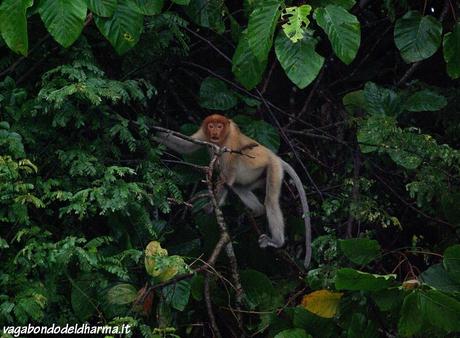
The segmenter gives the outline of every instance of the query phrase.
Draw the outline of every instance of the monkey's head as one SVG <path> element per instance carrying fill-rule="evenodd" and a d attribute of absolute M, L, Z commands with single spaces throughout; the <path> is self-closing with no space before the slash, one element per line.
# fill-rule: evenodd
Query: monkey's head
<path fill-rule="evenodd" d="M 224 116 L 218 114 L 212 114 L 204 119 L 202 127 L 209 141 L 213 143 L 221 145 L 225 140 L 229 132 L 230 120 Z"/>

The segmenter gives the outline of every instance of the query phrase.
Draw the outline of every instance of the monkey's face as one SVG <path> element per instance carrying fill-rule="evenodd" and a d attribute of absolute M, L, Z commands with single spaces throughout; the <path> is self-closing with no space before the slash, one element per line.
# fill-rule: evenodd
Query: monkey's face
<path fill-rule="evenodd" d="M 209 122 L 207 125 L 207 133 L 211 142 L 216 143 L 221 143 L 224 139 L 226 135 L 226 130 L 227 128 L 225 124 L 221 122 Z"/>

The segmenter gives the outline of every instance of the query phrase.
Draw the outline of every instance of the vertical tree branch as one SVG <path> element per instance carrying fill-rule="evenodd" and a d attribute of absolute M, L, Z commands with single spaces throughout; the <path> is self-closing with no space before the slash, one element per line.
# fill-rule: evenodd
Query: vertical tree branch
<path fill-rule="evenodd" d="M 239 274 L 237 261 L 232 242 L 229 240 L 226 245 L 225 249 L 230 265 L 235 291 L 236 302 L 235 306 L 237 310 L 235 314 L 239 327 L 244 334 L 244 330 L 241 311 L 241 307 L 243 296 L 243 290 Z M 223 214 L 218 204 L 214 191 L 214 186 L 212 178 L 215 165 L 216 166 L 218 157 L 222 154 L 225 149 L 220 149 L 214 152 L 213 156 L 210 162 L 208 170 L 206 174 L 206 179 L 209 193 L 221 234 L 221 238 L 230 238 Z M 212 308 L 209 289 L 210 275 L 208 272 L 205 277 L 205 298 L 209 317 L 214 330 L 217 336 L 221 336 L 219 330 L 215 321 L 215 317 Z"/>

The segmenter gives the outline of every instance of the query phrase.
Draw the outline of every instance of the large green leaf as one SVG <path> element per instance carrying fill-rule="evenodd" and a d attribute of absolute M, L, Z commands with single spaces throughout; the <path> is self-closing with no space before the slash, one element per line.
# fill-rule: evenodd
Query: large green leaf
<path fill-rule="evenodd" d="M 332 325 L 332 319 L 328 318 L 324 318 L 317 315 L 307 310 L 302 307 L 295 307 L 297 308 L 286 309 L 286 313 L 292 315 L 292 323 L 294 327 L 304 329 L 315 338 L 332 337 L 332 333 L 335 325 Z"/>
<path fill-rule="evenodd" d="M 364 238 L 355 238 L 357 239 L 341 240 L 339 241 L 341 249 L 347 258 L 354 263 L 362 265 L 366 264 L 370 262 L 377 257 L 380 253 L 380 247 L 379 243 L 375 240 L 368 239 Z"/>
<path fill-rule="evenodd" d="M 317 76 L 322 67 L 325 59 L 315 51 L 316 40 L 314 38 L 307 36 L 295 43 L 288 38 L 283 32 L 279 32 L 275 42 L 275 49 L 276 55 L 286 74 L 292 82 L 302 89 L 309 85 Z"/>
<path fill-rule="evenodd" d="M 268 310 L 272 310 L 280 305 L 280 300 L 269 278 L 264 274 L 258 271 L 248 269 L 240 272 L 242 286 L 245 292 L 246 300 L 251 309 Z"/>
<path fill-rule="evenodd" d="M 456 79 L 460 77 L 460 22 L 457 22 L 454 27 L 452 31 L 444 35 L 443 44 L 443 51 L 444 59 L 447 64 L 447 73 L 451 78 Z"/>
<path fill-rule="evenodd" d="M 100 31 L 109 41 L 116 50 L 118 54 L 123 54 L 133 47 L 138 42 L 143 26 L 143 15 L 138 13 L 133 9 L 134 4 L 129 0 L 127 0 L 119 3 L 116 10 L 111 18 L 104 18 L 96 17 L 95 22 Z"/>
<path fill-rule="evenodd" d="M 447 273 L 442 264 L 435 264 L 423 272 L 420 276 L 421 281 L 426 284 L 432 287 L 441 291 L 450 292 L 460 292 L 460 283 L 453 280 L 451 276 Z"/>
<path fill-rule="evenodd" d="M 367 82 L 364 88 L 363 94 L 365 99 L 365 104 L 367 112 L 374 115 L 378 115 L 397 116 L 402 110 L 402 106 L 401 101 L 398 95 L 393 90 L 378 86 L 372 82 Z"/>
<path fill-rule="evenodd" d="M 104 17 L 108 17 L 112 16 L 114 11 L 115 11 L 117 4 L 117 0 L 87 0 L 87 4 L 89 9 L 94 13 L 99 16 Z"/>
<path fill-rule="evenodd" d="M 300 5 L 302 6 L 291 7 L 285 8 L 282 15 L 282 19 L 288 21 L 282 25 L 282 28 L 287 37 L 294 43 L 302 39 L 310 22 L 308 16 L 311 11 L 311 6 L 307 5 Z"/>
<path fill-rule="evenodd" d="M 164 1 L 162 0 L 133 0 L 133 4 L 135 5 L 135 9 L 141 14 L 146 15 L 155 15 L 160 13 L 162 9 Z"/>
<path fill-rule="evenodd" d="M 399 165 L 407 169 L 413 170 L 417 168 L 422 162 L 422 158 L 412 152 L 409 152 L 399 148 L 395 149 L 388 149 L 387 151 L 392 160 Z"/>
<path fill-rule="evenodd" d="M 173 308 L 180 311 L 184 310 L 189 301 L 191 285 L 189 281 L 183 280 L 178 282 L 171 285 L 166 286 L 162 289 L 162 293 L 165 298 L 165 302 Z"/>
<path fill-rule="evenodd" d="M 252 89 L 261 81 L 263 73 L 265 69 L 267 64 L 267 60 L 260 62 L 256 57 L 249 46 L 247 35 L 247 30 L 244 30 L 241 34 L 238 44 L 232 59 L 232 71 L 239 82 L 248 90 Z"/>
<path fill-rule="evenodd" d="M 33 3 L 33 0 L 4 0 L 0 6 L 0 31 L 2 36 L 9 48 L 15 52 L 23 55 L 27 55 L 28 49 L 27 21 L 26 14 L 27 8 L 31 7 Z"/>
<path fill-rule="evenodd" d="M 212 77 L 208 77 L 202 81 L 200 88 L 200 105 L 204 108 L 216 110 L 227 110 L 234 107 L 237 103 L 237 97 L 233 91 L 228 88 L 226 84 L 222 81 L 216 78 Z"/>
<path fill-rule="evenodd" d="M 324 8 L 319 8 L 315 10 L 315 17 L 318 24 L 327 34 L 335 54 L 346 64 L 350 64 L 355 58 L 359 48 L 361 39 L 360 28 L 360 24 L 356 17 L 348 12 L 342 7 L 333 5 L 329 5 Z"/>
<path fill-rule="evenodd" d="M 346 338 L 374 338 L 380 336 L 377 327 L 377 322 L 368 316 L 358 312 L 352 313 L 351 319 L 349 323 L 346 328 L 347 332 Z"/>
<path fill-rule="evenodd" d="M 47 29 L 56 41 L 64 47 L 69 47 L 80 35 L 83 29 L 87 11 L 86 0 L 42 0 L 39 9 L 39 13 Z"/>
<path fill-rule="evenodd" d="M 447 101 L 445 97 L 427 89 L 415 93 L 409 97 L 404 106 L 406 110 L 415 112 L 424 111 L 435 111 L 439 110 L 443 108 L 447 105 Z"/>
<path fill-rule="evenodd" d="M 280 15 L 280 0 L 265 0 L 263 1 L 258 1 L 256 7 L 250 15 L 247 30 L 247 36 L 248 44 L 254 54 L 259 61 L 259 62 L 263 62 L 268 58 L 268 54 L 273 44 L 273 37 L 277 22 Z"/>
<path fill-rule="evenodd" d="M 404 299 L 402 307 L 399 321 L 398 326 L 398 330 L 401 335 L 406 336 L 411 336 L 421 330 L 423 322 L 423 318 L 420 312 L 419 303 L 419 295 L 418 291 L 414 291 L 407 295 Z"/>
<path fill-rule="evenodd" d="M 420 331 L 422 327 L 428 323 L 447 332 L 460 332 L 460 302 L 452 297 L 436 290 L 414 290 L 405 298 L 398 327 L 400 333 L 405 336 L 410 336 Z"/>
<path fill-rule="evenodd" d="M 437 50 L 440 45 L 441 41 L 442 25 L 437 19 L 431 16 L 424 16 L 422 17 L 418 11 L 410 11 L 401 18 L 396 21 L 394 32 L 394 37 L 397 48 L 400 50 L 402 57 L 407 63 L 423 60 L 433 55 Z"/>
<path fill-rule="evenodd" d="M 460 283 L 460 244 L 456 244 L 458 245 L 454 245 L 447 248 L 444 253 L 443 264 L 445 268 L 448 273 L 456 282 Z"/>
<path fill-rule="evenodd" d="M 396 275 L 392 274 L 386 275 L 380 275 L 372 274 L 364 272 L 349 268 L 342 268 L 337 271 L 335 281 L 335 285 L 336 289 L 340 290 L 363 291 L 375 291 L 384 289 L 389 287 L 395 279 Z"/>
<path fill-rule="evenodd" d="M 431 324 L 448 332 L 460 332 L 460 302 L 452 297 L 436 290 L 429 290 L 427 291 L 420 292 L 420 308 L 426 321 L 430 322 Z"/>
<path fill-rule="evenodd" d="M 191 0 L 189 4 L 185 9 L 187 14 L 197 25 L 212 29 L 219 33 L 223 33 L 225 29 L 225 25 L 223 21 L 222 14 L 225 7 L 223 0 Z"/>

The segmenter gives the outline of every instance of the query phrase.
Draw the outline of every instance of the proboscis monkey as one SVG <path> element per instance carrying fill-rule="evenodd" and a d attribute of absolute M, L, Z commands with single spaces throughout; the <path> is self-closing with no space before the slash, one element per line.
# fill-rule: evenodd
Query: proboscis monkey
<path fill-rule="evenodd" d="M 311 223 L 305 190 L 299 177 L 291 166 L 270 150 L 242 133 L 236 124 L 231 120 L 219 114 L 214 114 L 205 118 L 199 130 L 190 137 L 213 143 L 219 146 L 242 152 L 244 154 L 224 152 L 219 159 L 220 183 L 217 193 L 217 199 L 220 205 L 224 204 L 229 188 L 238 195 L 244 204 L 257 216 L 261 215 L 266 211 L 271 237 L 263 233 L 259 238 L 259 246 L 263 248 L 270 246 L 277 248 L 283 247 L 285 241 L 284 230 L 285 226 L 279 200 L 284 172 L 287 172 L 292 179 L 298 191 L 302 205 L 306 236 L 306 250 L 304 262 L 305 269 L 309 266 L 311 259 Z M 173 150 L 183 154 L 192 153 L 202 146 L 167 133 L 159 132 L 155 139 Z M 259 201 L 253 190 L 261 187 L 266 186 L 264 205 Z"/>

